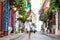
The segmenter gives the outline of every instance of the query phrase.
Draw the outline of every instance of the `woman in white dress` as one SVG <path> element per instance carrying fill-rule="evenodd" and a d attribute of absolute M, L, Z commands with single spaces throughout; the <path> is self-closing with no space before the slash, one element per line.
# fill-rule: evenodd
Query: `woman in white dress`
<path fill-rule="evenodd" d="M 31 26 L 29 20 L 27 20 L 24 25 L 25 25 L 25 27 L 26 31 L 27 29 L 28 39 L 30 39 L 30 37 L 31 31 L 30 33 L 31 28 L 30 30 Z"/>

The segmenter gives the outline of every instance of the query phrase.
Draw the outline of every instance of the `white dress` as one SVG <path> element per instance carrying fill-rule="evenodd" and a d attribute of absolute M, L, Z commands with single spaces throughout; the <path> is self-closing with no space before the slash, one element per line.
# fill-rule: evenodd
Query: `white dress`
<path fill-rule="evenodd" d="M 30 31 L 30 27 L 31 27 L 29 22 L 27 23 L 25 23 L 25 29 L 28 31 Z"/>

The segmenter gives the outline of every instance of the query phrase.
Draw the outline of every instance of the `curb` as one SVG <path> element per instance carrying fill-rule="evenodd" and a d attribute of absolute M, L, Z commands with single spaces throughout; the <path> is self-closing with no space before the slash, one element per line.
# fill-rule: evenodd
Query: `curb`
<path fill-rule="evenodd" d="M 41 34 L 51 37 L 51 38 L 60 39 L 60 36 L 59 35 L 49 34 L 43 32 L 42 34 L 41 32 Z"/>
<path fill-rule="evenodd" d="M 16 37 L 10 39 L 10 40 L 14 40 L 22 36 L 22 34 L 21 34 Z"/>
<path fill-rule="evenodd" d="M 0 40 L 13 40 L 18 38 L 24 34 L 22 33 L 16 33 L 18 34 L 14 34 L 10 35 L 0 38 Z"/>

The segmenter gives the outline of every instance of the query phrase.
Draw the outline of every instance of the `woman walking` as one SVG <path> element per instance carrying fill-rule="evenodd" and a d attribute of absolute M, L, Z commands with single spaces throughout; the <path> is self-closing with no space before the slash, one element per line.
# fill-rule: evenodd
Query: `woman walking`
<path fill-rule="evenodd" d="M 31 26 L 29 20 L 27 20 L 24 25 L 25 25 L 25 28 L 27 32 L 28 36 L 28 40 L 30 40 L 31 31 L 30 33 L 31 28 L 30 30 Z"/>

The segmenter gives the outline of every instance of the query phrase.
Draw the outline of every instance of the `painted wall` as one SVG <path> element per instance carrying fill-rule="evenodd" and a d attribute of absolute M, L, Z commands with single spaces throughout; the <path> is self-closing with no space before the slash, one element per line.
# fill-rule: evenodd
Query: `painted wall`
<path fill-rule="evenodd" d="M 8 32 L 9 22 L 9 2 L 5 1 L 4 4 L 4 8 L 3 19 L 3 27 L 5 37 L 7 34 L 8 36 Z"/>
<path fill-rule="evenodd" d="M 3 34 L 3 2 L 0 2 L 0 38 Z"/>
<path fill-rule="evenodd" d="M 3 22 L 2 24 L 3 18 L 3 4 L 4 3 L 0 2 L 0 32 L 2 30 L 3 26 L 2 27 Z"/>

